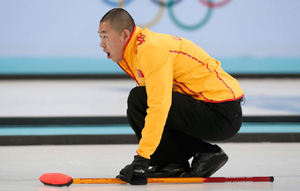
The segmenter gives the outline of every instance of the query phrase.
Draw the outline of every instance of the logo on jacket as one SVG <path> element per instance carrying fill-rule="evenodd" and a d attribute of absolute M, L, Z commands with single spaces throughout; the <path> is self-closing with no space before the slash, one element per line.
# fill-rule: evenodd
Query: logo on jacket
<path fill-rule="evenodd" d="M 137 37 L 138 44 L 136 45 L 140 45 L 145 42 L 145 34 L 144 36 L 141 32 Z"/>
<path fill-rule="evenodd" d="M 183 40 L 181 38 L 176 36 L 172 36 L 173 39 L 180 41 Z"/>
<path fill-rule="evenodd" d="M 144 76 L 144 75 L 140 69 L 137 69 L 138 75 L 139 78 L 143 78 Z"/>

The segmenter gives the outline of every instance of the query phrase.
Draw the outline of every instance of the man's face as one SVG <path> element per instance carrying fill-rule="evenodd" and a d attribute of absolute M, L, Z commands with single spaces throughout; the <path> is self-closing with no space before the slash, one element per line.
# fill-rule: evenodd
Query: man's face
<path fill-rule="evenodd" d="M 128 39 L 128 35 L 126 29 L 119 34 L 118 32 L 111 28 L 110 22 L 108 21 L 106 22 L 102 22 L 100 23 L 98 32 L 100 36 L 101 40 L 100 47 L 102 47 L 104 52 L 107 53 L 107 59 L 111 59 L 115 62 L 119 62 L 123 59 L 122 54 L 123 56 L 123 51 Z"/>

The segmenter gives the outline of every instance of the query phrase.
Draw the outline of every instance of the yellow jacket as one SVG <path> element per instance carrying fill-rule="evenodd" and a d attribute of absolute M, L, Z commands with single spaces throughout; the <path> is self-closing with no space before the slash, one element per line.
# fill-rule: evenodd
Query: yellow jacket
<path fill-rule="evenodd" d="M 174 91 L 189 95 L 198 100 L 215 103 L 240 99 L 244 94 L 238 82 L 221 68 L 220 62 L 211 57 L 201 48 L 189 40 L 171 35 L 155 33 L 145 28 L 142 29 L 136 26 L 124 49 L 123 56 L 123 60 L 118 63 L 121 68 L 141 86 L 145 86 L 148 98 L 147 101 L 148 106 L 144 129 L 142 131 L 142 135 L 137 152 L 141 156 L 149 159 L 156 149 L 160 142 L 163 131 L 171 104 L 172 100 L 172 91 Z"/>

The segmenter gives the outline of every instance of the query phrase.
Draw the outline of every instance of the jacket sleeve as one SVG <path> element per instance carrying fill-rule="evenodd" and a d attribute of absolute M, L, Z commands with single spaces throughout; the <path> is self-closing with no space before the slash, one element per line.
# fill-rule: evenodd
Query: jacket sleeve
<path fill-rule="evenodd" d="M 144 127 L 142 131 L 142 135 L 137 152 L 141 156 L 150 159 L 150 156 L 154 153 L 160 142 L 165 124 L 167 119 L 172 100 L 173 73 L 173 66 L 171 57 L 168 51 L 157 48 L 152 48 L 145 52 L 145 49 L 140 57 L 141 68 L 144 74 L 144 78 L 146 87 L 147 99 L 148 108 Z"/>

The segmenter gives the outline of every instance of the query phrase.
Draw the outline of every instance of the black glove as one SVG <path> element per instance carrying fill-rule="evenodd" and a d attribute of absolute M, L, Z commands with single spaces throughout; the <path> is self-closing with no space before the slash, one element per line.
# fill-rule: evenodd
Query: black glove
<path fill-rule="evenodd" d="M 149 166 L 149 161 L 151 160 L 142 157 L 138 155 L 134 156 L 134 161 L 130 164 L 126 166 L 121 170 L 119 175 L 116 177 L 131 184 L 132 185 L 146 185 L 147 183 L 147 174 Z"/>

